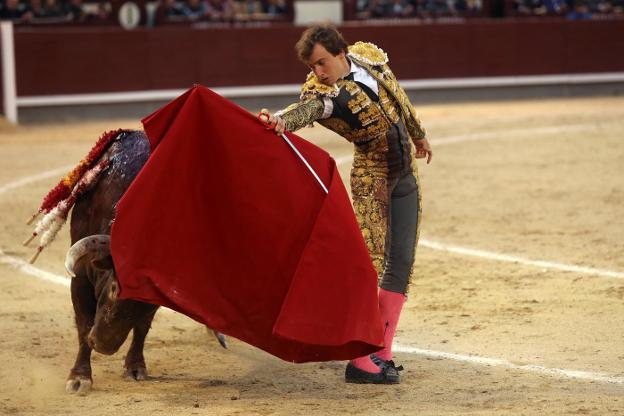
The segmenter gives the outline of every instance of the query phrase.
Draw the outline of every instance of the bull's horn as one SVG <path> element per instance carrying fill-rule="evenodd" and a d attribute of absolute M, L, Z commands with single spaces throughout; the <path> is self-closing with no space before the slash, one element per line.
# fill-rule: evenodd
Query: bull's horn
<path fill-rule="evenodd" d="M 82 257 L 88 253 L 97 252 L 105 255 L 110 254 L 110 236 L 105 234 L 98 234 L 96 235 L 92 235 L 81 239 L 71 246 L 66 255 L 65 266 L 68 273 L 73 277 L 75 277 L 74 264 Z"/>

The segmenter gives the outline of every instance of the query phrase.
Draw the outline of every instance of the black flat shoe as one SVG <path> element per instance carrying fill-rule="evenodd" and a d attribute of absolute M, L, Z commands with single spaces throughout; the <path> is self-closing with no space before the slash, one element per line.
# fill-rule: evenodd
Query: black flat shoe
<path fill-rule="evenodd" d="M 400 381 L 400 377 L 397 371 L 393 368 L 388 366 L 380 367 L 381 371 L 380 373 L 369 373 L 356 367 L 349 362 L 345 371 L 345 380 L 347 383 L 370 384 L 398 384 Z"/>
<path fill-rule="evenodd" d="M 398 366 L 396 366 L 393 360 L 384 360 L 374 354 L 371 354 L 370 357 L 374 364 L 375 364 L 381 368 L 386 367 L 392 368 L 397 373 L 404 370 L 404 368 L 402 365 Z"/>

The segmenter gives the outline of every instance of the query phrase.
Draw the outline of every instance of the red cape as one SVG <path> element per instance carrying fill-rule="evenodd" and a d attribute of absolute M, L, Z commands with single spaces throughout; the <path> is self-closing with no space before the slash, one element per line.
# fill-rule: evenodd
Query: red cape
<path fill-rule="evenodd" d="M 383 344 L 383 332 L 378 308 L 377 279 L 349 200 L 333 159 L 323 150 L 292 134 L 287 135 L 318 174 L 330 192 L 326 194 L 300 160 L 282 139 L 266 129 L 254 116 L 204 87 L 196 86 L 142 121 L 153 150 L 150 158 L 119 203 L 111 235 L 111 249 L 121 289 L 120 296 L 168 307 L 187 315 L 211 328 L 249 343 L 285 360 L 299 362 L 349 359 L 379 350 Z"/>

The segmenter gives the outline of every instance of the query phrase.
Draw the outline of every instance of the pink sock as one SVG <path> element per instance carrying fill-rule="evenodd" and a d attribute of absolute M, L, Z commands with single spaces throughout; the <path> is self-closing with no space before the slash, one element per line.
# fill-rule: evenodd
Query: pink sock
<path fill-rule="evenodd" d="M 402 308 L 406 298 L 404 294 L 388 291 L 384 289 L 379 289 L 379 302 L 380 312 L 384 328 L 384 349 L 375 353 L 380 358 L 384 360 L 392 360 L 392 345 Z"/>
<path fill-rule="evenodd" d="M 364 371 L 371 373 L 380 373 L 381 369 L 377 365 L 373 363 L 369 355 L 361 357 L 351 360 L 351 364 L 357 368 Z"/>

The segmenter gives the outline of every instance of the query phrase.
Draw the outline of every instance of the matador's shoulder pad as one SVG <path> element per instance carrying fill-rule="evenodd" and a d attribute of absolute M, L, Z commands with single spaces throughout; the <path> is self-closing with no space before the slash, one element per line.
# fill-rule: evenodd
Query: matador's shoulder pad
<path fill-rule="evenodd" d="M 379 47 L 371 43 L 359 41 L 348 47 L 348 56 L 372 66 L 378 66 L 386 64 L 389 60 L 387 54 Z"/>
<path fill-rule="evenodd" d="M 322 96 L 333 97 L 337 96 L 339 92 L 339 88 L 335 85 L 331 86 L 321 83 L 312 71 L 307 76 L 306 82 L 302 85 L 300 99 L 304 101 L 311 98 L 315 96 Z"/>

